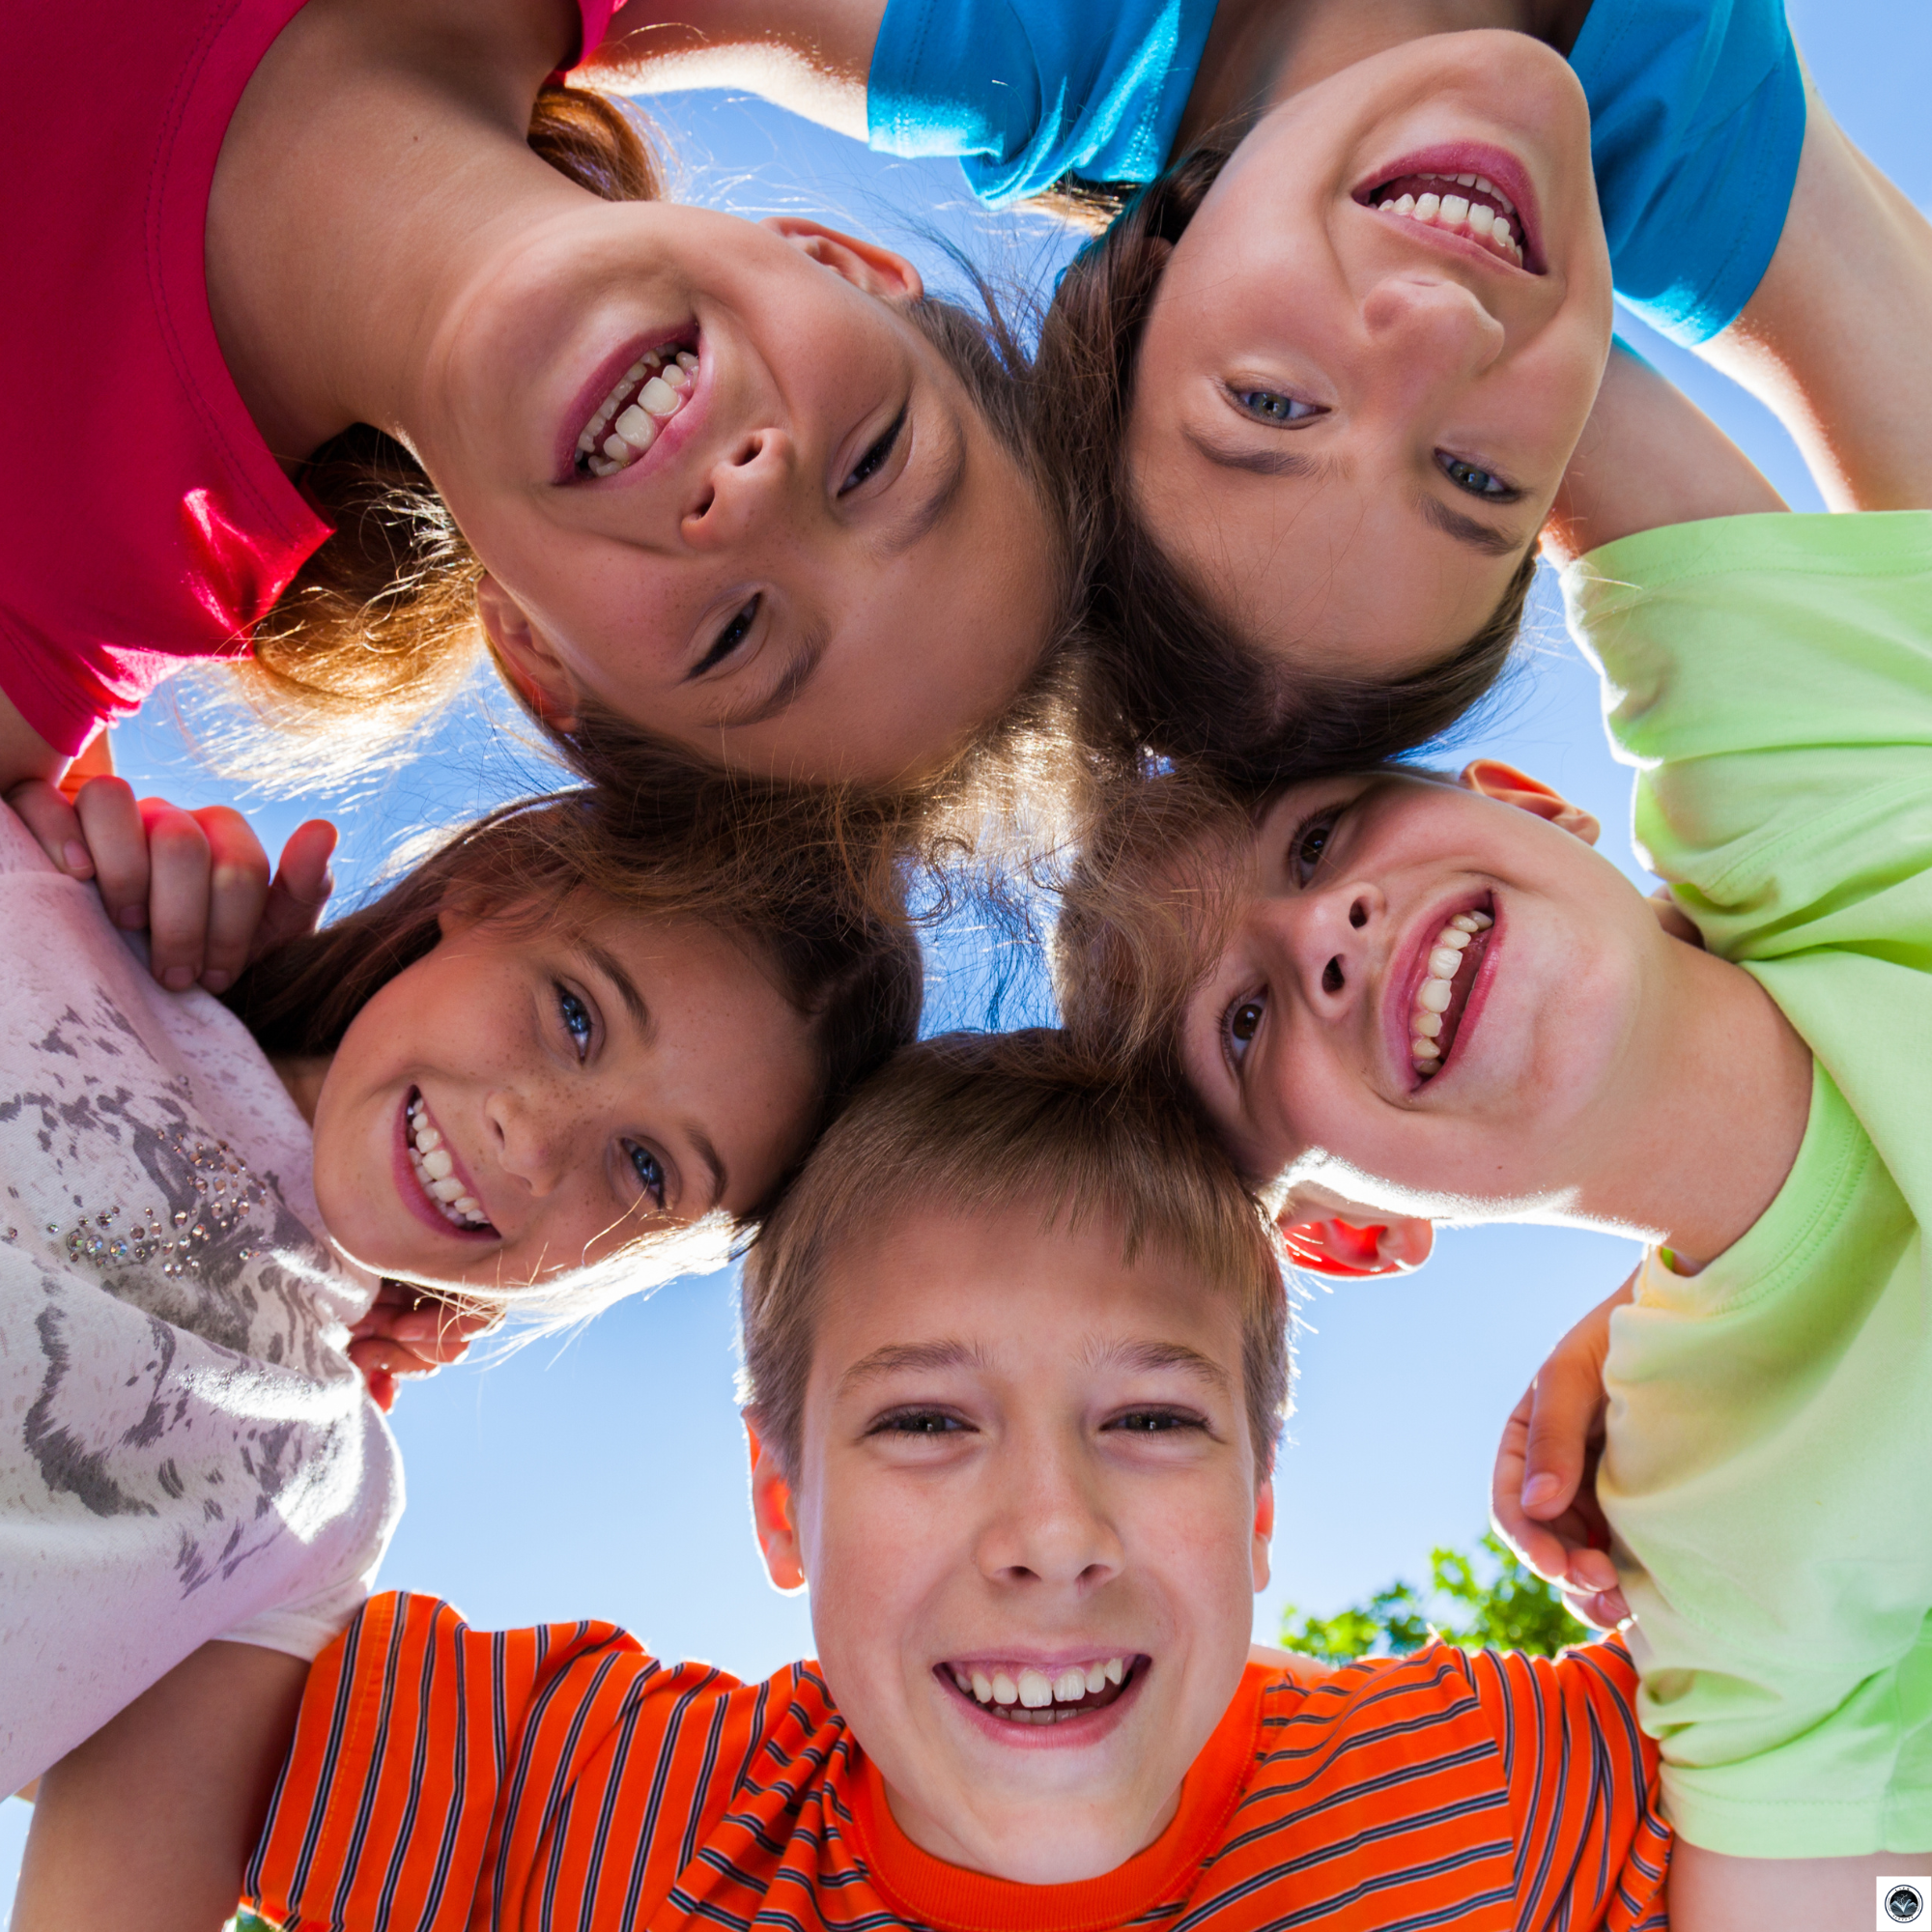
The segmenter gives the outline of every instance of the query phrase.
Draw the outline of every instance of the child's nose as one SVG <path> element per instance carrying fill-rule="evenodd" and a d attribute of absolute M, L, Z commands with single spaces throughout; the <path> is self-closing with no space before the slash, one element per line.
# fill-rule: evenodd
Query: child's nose
<path fill-rule="evenodd" d="M 1403 270 L 1383 276 L 1369 289 L 1362 302 L 1362 320 L 1378 355 L 1388 358 L 1385 392 L 1400 392 L 1406 402 L 1419 400 L 1424 394 L 1472 378 L 1491 367 L 1501 355 L 1508 337 L 1502 324 L 1468 288 L 1445 276 Z"/>
<path fill-rule="evenodd" d="M 681 531 L 687 544 L 699 550 L 719 550 L 754 535 L 781 509 L 797 468 L 797 451 L 788 435 L 782 429 L 769 428 L 746 433 L 717 457 L 702 480 L 697 494 L 682 519 Z"/>
<path fill-rule="evenodd" d="M 1379 937 L 1386 906 L 1378 888 L 1365 882 L 1349 882 L 1323 891 L 1269 900 L 1264 911 L 1267 940 L 1313 1010 L 1332 1015 L 1353 1004 L 1364 984 Z"/>
<path fill-rule="evenodd" d="M 524 1094 L 511 1088 L 500 1088 L 492 1093 L 484 1104 L 484 1115 L 495 1138 L 497 1158 L 503 1171 L 538 1198 L 553 1192 L 568 1166 L 567 1129 L 554 1109 L 545 1106 L 541 1098 Z"/>
<path fill-rule="evenodd" d="M 1124 1560 L 1120 1540 L 1082 1458 L 1035 1447 L 1002 1459 L 994 1477 L 999 1496 L 980 1536 L 980 1569 L 989 1578 L 1009 1584 L 1044 1583 L 1091 1587 L 1119 1575 Z"/>

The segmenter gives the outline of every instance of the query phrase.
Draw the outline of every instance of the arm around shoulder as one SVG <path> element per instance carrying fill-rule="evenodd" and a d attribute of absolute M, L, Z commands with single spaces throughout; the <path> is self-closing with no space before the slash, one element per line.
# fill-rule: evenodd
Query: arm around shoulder
<path fill-rule="evenodd" d="M 70 1927 L 131 1923 L 144 1932 L 214 1932 L 232 1917 L 242 1891 L 243 1866 L 261 1831 L 275 1778 L 293 1734 L 309 1665 L 299 1659 L 248 1644 L 216 1641 L 192 1654 L 41 1777 L 12 1923 L 15 1932 L 67 1932 Z"/>

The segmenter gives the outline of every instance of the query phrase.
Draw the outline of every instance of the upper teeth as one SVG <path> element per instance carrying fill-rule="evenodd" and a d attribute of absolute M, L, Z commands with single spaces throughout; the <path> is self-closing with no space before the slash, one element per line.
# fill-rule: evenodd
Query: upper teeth
<path fill-rule="evenodd" d="M 1454 980 L 1474 935 L 1493 924 L 1492 916 L 1480 910 L 1456 914 L 1435 937 L 1428 956 L 1427 974 L 1418 988 L 1411 1019 L 1411 1057 L 1414 1069 L 1426 1078 L 1438 1069 L 1443 1053 L 1438 1041 L 1444 1026 L 1443 1017 L 1451 1004 Z"/>
<path fill-rule="evenodd" d="M 478 1202 L 454 1176 L 454 1163 L 420 1094 L 411 1101 L 408 1116 L 410 1134 L 409 1151 L 413 1175 L 444 1216 L 457 1226 L 472 1230 L 490 1225 Z"/>
<path fill-rule="evenodd" d="M 1054 1705 L 1072 1705 L 1124 1680 L 1124 1659 L 1116 1657 L 1080 1665 L 1070 1665 L 1052 1676 L 1031 1665 L 1009 1670 L 998 1666 L 948 1665 L 958 1690 L 1013 1721 L 1050 1724 L 1074 1714 L 1054 1709 Z"/>
<path fill-rule="evenodd" d="M 1378 210 L 1428 225 L 1463 230 L 1520 266 L 1523 260 L 1523 250 L 1516 239 L 1509 220 L 1517 213 L 1513 203 L 1486 178 L 1473 174 L 1421 177 L 1441 183 L 1444 192 L 1404 193 L 1400 198 L 1378 203 Z M 1500 215 L 1486 204 L 1449 190 L 1465 186 L 1491 198 L 1501 211 Z"/>
<path fill-rule="evenodd" d="M 700 362 L 691 351 L 651 351 L 628 368 L 596 411 L 578 439 L 578 468 L 600 476 L 613 475 L 650 448 L 662 422 L 669 419 L 683 405 Z"/>

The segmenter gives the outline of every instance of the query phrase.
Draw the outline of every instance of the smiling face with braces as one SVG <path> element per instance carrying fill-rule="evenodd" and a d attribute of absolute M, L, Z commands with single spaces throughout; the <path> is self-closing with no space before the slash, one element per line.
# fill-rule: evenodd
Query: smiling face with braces
<path fill-rule="evenodd" d="M 1170 249 L 1137 347 L 1127 437 L 1130 486 L 1137 516 L 1217 615 L 1290 670 L 1405 678 L 1437 663 L 1482 630 L 1535 539 L 1596 395 L 1610 339 L 1610 271 L 1590 171 L 1588 110 L 1569 66 L 1526 34 L 1477 32 L 1433 36 L 1358 62 L 1274 106 L 1234 152 Z"/>

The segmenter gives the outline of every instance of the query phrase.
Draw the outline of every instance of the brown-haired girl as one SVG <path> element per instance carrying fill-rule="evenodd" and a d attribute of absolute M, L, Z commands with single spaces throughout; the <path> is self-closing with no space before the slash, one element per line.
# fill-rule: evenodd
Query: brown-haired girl
<path fill-rule="evenodd" d="M 245 970 L 225 1000 L 161 990 L 107 921 L 94 890 L 55 871 L 14 814 L 0 808 L 0 1168 L 8 1188 L 0 1227 L 0 1782 L 14 1790 L 75 1746 L 189 1653 L 215 1637 L 311 1657 L 355 1609 L 401 1505 L 395 1447 L 362 1386 L 387 1372 L 349 1349 L 384 1280 L 482 1308 L 570 1321 L 683 1268 L 719 1265 L 853 1085 L 916 1032 L 922 983 L 917 944 L 801 815 L 786 821 L 724 779 L 679 822 L 608 791 L 582 789 L 505 808 L 459 834 L 370 904 Z"/>
<path fill-rule="evenodd" d="M 1024 687 L 1053 634 L 1066 573 L 1017 402 L 1022 361 L 1009 336 L 933 300 L 903 257 L 801 218 L 759 223 L 665 201 L 653 157 L 611 101 L 557 81 L 607 31 L 609 0 L 244 0 L 135 10 L 99 47 L 76 48 L 71 11 L 31 0 L 0 31 L 8 70 L 42 77 L 11 112 L 0 149 L 18 277 L 4 334 L 11 395 L 0 609 L 0 781 L 51 776 L 185 658 L 229 656 L 275 724 L 307 736 L 307 767 L 349 769 L 446 698 L 469 656 L 477 619 L 515 692 L 554 733 L 573 743 L 609 719 L 713 763 L 799 780 L 894 780 L 945 759 Z M 64 71 L 87 62 L 88 135 L 77 142 Z"/>

